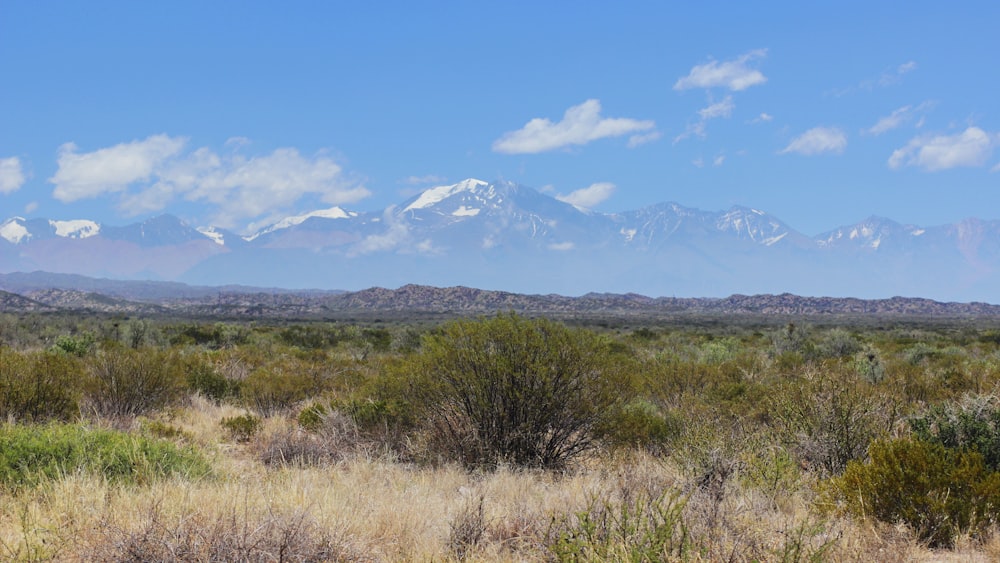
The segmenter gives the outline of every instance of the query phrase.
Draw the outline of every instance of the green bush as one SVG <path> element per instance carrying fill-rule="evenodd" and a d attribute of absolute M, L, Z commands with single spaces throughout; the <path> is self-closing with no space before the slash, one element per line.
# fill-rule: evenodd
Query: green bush
<path fill-rule="evenodd" d="M 52 423 L 42 426 L 7 425 L 0 427 L 0 485 L 11 490 L 33 487 L 45 481 L 82 472 L 102 477 L 115 484 L 144 484 L 174 475 L 190 478 L 200 478 L 210 474 L 210 465 L 198 452 L 190 448 L 181 448 L 170 442 L 108 430 L 94 429 L 83 426 Z"/>
<path fill-rule="evenodd" d="M 316 431 L 320 429 L 329 410 L 326 406 L 320 403 L 314 403 L 307 406 L 301 410 L 296 418 L 299 425 L 303 428 L 310 431 Z"/>
<path fill-rule="evenodd" d="M 220 424 L 227 432 L 230 438 L 236 442 L 247 442 L 259 433 L 262 426 L 262 422 L 260 418 L 250 414 L 245 414 L 233 417 L 226 417 L 221 420 Z"/>
<path fill-rule="evenodd" d="M 82 373 L 79 361 L 67 355 L 54 353 L 19 353 L 0 347 L 0 420 L 10 419 L 29 422 L 39 422 L 49 420 L 70 420 L 79 416 L 78 402 L 80 395 L 79 383 Z"/>
<path fill-rule="evenodd" d="M 934 407 L 923 415 L 910 420 L 911 428 L 918 439 L 952 449 L 975 451 L 982 455 L 986 466 L 993 471 L 1000 471 L 1000 402 L 995 396 L 969 396 L 960 403 L 951 403 Z"/>
<path fill-rule="evenodd" d="M 89 376 L 85 384 L 87 403 L 98 415 L 115 418 L 140 416 L 172 404 L 184 395 L 184 377 L 181 365 L 174 353 L 157 349 L 144 349 L 136 350 L 119 347 L 110 347 L 97 354 L 89 363 Z"/>
<path fill-rule="evenodd" d="M 671 443 L 682 433 L 683 423 L 677 416 L 664 412 L 651 402 L 644 400 L 635 400 L 613 410 L 595 429 L 596 436 L 612 447 L 635 447 L 644 449 L 655 454 L 666 454 Z"/>
<path fill-rule="evenodd" d="M 632 392 L 634 386 L 622 368 L 630 360 L 610 353 L 608 341 L 591 332 L 571 329 L 549 320 L 529 320 L 510 314 L 477 321 L 453 321 L 428 338 L 409 366 L 415 378 L 411 393 L 421 402 L 445 456 L 471 466 L 491 467 L 506 463 L 517 466 L 559 468 L 596 444 L 595 428 Z"/>
<path fill-rule="evenodd" d="M 186 362 L 185 371 L 186 386 L 191 390 L 218 404 L 227 399 L 238 397 L 240 392 L 240 382 L 227 378 L 218 372 L 210 362 L 201 358 L 192 358 Z"/>
<path fill-rule="evenodd" d="M 851 461 L 841 476 L 828 481 L 823 492 L 826 501 L 840 506 L 847 512 L 861 518 L 871 518 L 891 524 L 904 523 L 932 547 L 951 547 L 957 535 L 965 532 L 978 537 L 996 524 L 1000 502 L 1000 473 L 989 472 L 979 452 L 950 450 L 940 445 L 909 439 L 875 441 L 869 449 L 870 462 Z"/>

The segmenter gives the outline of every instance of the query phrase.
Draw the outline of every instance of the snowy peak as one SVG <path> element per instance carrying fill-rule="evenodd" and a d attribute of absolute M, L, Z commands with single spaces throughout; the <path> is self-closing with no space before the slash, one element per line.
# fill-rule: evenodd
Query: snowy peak
<path fill-rule="evenodd" d="M 880 217 L 872 216 L 856 224 L 839 228 L 816 237 L 818 244 L 825 247 L 857 247 L 874 251 L 879 249 L 887 240 L 901 240 L 907 237 L 919 237 L 925 234 L 926 230 L 912 225 L 902 225 L 894 221 Z"/>
<path fill-rule="evenodd" d="M 0 224 L 0 237 L 14 244 L 26 243 L 32 240 L 49 238 L 56 236 L 64 238 L 81 239 L 97 235 L 101 228 L 98 223 L 88 220 L 79 220 L 59 221 L 36 219 L 27 220 L 21 217 L 13 217 Z"/>
<path fill-rule="evenodd" d="M 715 222 L 715 226 L 719 231 L 732 233 L 739 238 L 750 240 L 767 246 L 771 246 L 785 238 L 791 231 L 786 225 L 762 211 L 750 208 L 736 206 L 718 216 Z"/>
<path fill-rule="evenodd" d="M 58 221 L 51 220 L 47 222 L 54 230 L 57 236 L 69 238 L 87 238 L 99 234 L 100 230 L 100 225 L 94 221 L 86 220 L 80 220 Z"/>
<path fill-rule="evenodd" d="M 31 238 L 31 234 L 24 224 L 25 219 L 21 217 L 13 217 L 0 224 L 0 237 L 13 244 L 17 244 Z"/>
<path fill-rule="evenodd" d="M 337 205 L 328 209 L 318 210 L 295 216 L 287 217 L 244 239 L 249 242 L 261 236 L 281 230 L 290 228 L 299 225 L 312 218 L 329 219 L 346 219 L 357 217 L 357 212 L 349 212 L 344 210 Z"/>
<path fill-rule="evenodd" d="M 434 187 L 424 191 L 404 208 L 403 212 L 428 208 L 454 196 L 462 194 L 469 196 L 478 196 L 482 191 L 487 198 L 493 195 L 490 183 L 476 179 L 467 179 L 456 184 Z M 474 215 L 478 213 L 471 211 L 472 207 L 462 213 L 466 215 Z"/>

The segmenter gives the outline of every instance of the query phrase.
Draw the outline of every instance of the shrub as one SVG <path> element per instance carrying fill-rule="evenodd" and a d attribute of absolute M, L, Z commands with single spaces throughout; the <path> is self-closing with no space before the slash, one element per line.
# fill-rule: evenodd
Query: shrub
<path fill-rule="evenodd" d="M 628 359 L 611 355 L 607 341 L 591 332 L 571 329 L 549 320 L 528 320 L 511 314 L 478 321 L 458 321 L 447 324 L 436 334 L 430 336 L 411 364 L 417 378 L 411 392 L 421 400 L 446 456 L 470 466 L 494 467 L 505 462 L 517 466 L 559 468 L 596 444 L 594 430 L 631 393 L 633 385 L 620 368 Z"/>
<path fill-rule="evenodd" d="M 52 346 L 51 350 L 60 352 L 80 357 L 86 356 L 94 350 L 95 339 L 94 335 L 90 333 L 85 333 L 78 336 L 63 335 L 57 338 L 56 343 Z"/>
<path fill-rule="evenodd" d="M 7 425 L 0 428 L 0 484 L 10 489 L 32 487 L 47 479 L 56 479 L 64 475 L 80 472 L 101 476 L 114 483 L 131 484 L 144 484 L 173 475 L 179 475 L 189 478 L 199 478 L 210 474 L 210 465 L 198 452 L 189 448 L 181 448 L 170 442 L 109 430 L 93 429 L 82 426 L 52 423 L 44 426 L 25 426 Z"/>
<path fill-rule="evenodd" d="M 307 361 L 291 356 L 283 356 L 254 371 L 241 384 L 240 391 L 245 405 L 261 416 L 269 416 L 288 412 L 298 403 L 327 391 L 332 386 L 333 381 L 325 367 L 315 362 Z"/>
<path fill-rule="evenodd" d="M 78 360 L 62 354 L 46 353 L 22 354 L 0 347 L 0 419 L 11 419 L 32 422 L 51 420 L 71 420 L 79 415 L 79 380 L 82 372 Z"/>
<path fill-rule="evenodd" d="M 133 417 L 146 414 L 171 404 L 183 395 L 184 387 L 183 374 L 175 356 L 169 352 L 153 349 L 132 350 L 119 347 L 109 347 L 94 357 L 90 362 L 86 388 L 87 403 L 99 415 L 109 417 Z"/>
<path fill-rule="evenodd" d="M 252 446 L 259 460 L 267 466 L 282 465 L 307 466 L 335 463 L 347 457 L 364 445 L 353 422 L 347 417 L 337 411 L 322 416 L 322 423 L 313 431 L 307 431 L 301 428 L 291 427 L 281 429 L 271 434 L 259 436 Z"/>
<path fill-rule="evenodd" d="M 84 544 L 80 560 L 99 561 L 176 561 L 180 562 L 231 561 L 247 562 L 286 561 L 316 562 L 325 561 L 375 561 L 354 540 L 342 532 L 330 530 L 305 511 L 290 511 L 271 508 L 266 510 L 246 507 L 228 507 L 218 513 L 198 511 L 178 517 L 168 514 L 158 504 L 140 512 L 144 515 L 138 522 L 130 521 L 125 523 L 105 518 Z"/>
<path fill-rule="evenodd" d="M 1000 471 L 1000 405 L 996 397 L 990 395 L 966 397 L 962 402 L 936 406 L 924 415 L 910 420 L 911 428 L 918 439 L 952 449 L 975 451 L 982 455 L 986 466 L 993 471 Z"/>
<path fill-rule="evenodd" d="M 596 435 L 606 443 L 614 447 L 635 447 L 644 449 L 655 454 L 665 454 L 671 442 L 681 434 L 683 423 L 677 416 L 664 412 L 651 402 L 644 400 L 635 400 L 612 411 L 595 429 Z"/>
<path fill-rule="evenodd" d="M 245 414 L 233 417 L 226 417 L 221 420 L 220 425 L 225 429 L 232 440 L 238 442 L 246 442 L 253 438 L 259 431 L 262 425 L 261 419 L 251 414 Z"/>
<path fill-rule="evenodd" d="M 870 462 L 851 461 L 842 475 L 827 482 L 824 494 L 827 501 L 835 503 L 849 513 L 862 518 L 870 517 L 889 524 L 904 523 L 932 547 L 951 547 L 957 535 L 965 532 L 977 537 L 995 524 L 1000 506 L 1000 473 L 988 471 L 978 452 L 949 450 L 939 445 L 911 439 L 873 442 L 869 450 Z"/>
<path fill-rule="evenodd" d="M 683 512 L 687 501 L 676 492 L 667 490 L 655 497 L 640 492 L 617 500 L 602 498 L 593 499 L 587 509 L 573 516 L 553 520 L 557 533 L 550 547 L 557 561 L 654 561 L 686 559 L 692 547 Z"/>
<path fill-rule="evenodd" d="M 198 393 L 217 404 L 219 404 L 224 400 L 238 397 L 240 390 L 240 382 L 223 376 L 207 359 L 197 358 L 187 360 L 185 368 L 186 374 L 185 378 L 187 386 L 190 390 Z"/>

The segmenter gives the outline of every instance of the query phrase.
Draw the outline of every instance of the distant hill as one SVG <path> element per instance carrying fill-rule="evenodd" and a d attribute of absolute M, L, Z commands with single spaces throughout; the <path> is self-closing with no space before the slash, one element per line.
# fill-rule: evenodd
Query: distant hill
<path fill-rule="evenodd" d="M 795 316 L 860 316 L 901 317 L 1000 318 L 1000 306 L 983 303 L 959 303 L 900 297 L 869 300 L 853 298 L 805 297 L 788 294 L 734 295 L 724 298 L 695 298 L 651 297 L 635 294 L 594 293 L 573 297 L 552 294 L 536 295 L 462 287 L 438 287 L 410 284 L 397 289 L 371 288 L 355 292 L 253 291 L 249 288 L 192 288 L 179 284 L 98 280 L 88 278 L 59 276 L 51 279 L 62 287 L 42 287 L 45 274 L 30 274 L 17 293 L 0 291 L 0 310 L 7 312 L 73 311 L 154 316 L 182 316 L 239 319 L 269 318 L 276 319 L 334 319 L 356 315 L 371 317 L 379 315 L 441 317 L 480 315 L 511 311 L 522 313 L 574 318 L 626 317 L 661 318 L 690 315 Z M 125 298 L 120 295 L 156 296 L 155 302 Z M 6 276 L 0 278 L 0 284 L 10 285 Z"/>

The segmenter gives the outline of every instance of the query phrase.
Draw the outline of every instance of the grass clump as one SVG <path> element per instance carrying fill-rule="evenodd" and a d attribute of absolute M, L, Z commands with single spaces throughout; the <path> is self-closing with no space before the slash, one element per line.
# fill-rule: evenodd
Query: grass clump
<path fill-rule="evenodd" d="M 0 427 L 0 486 L 13 490 L 34 487 L 47 480 L 53 480 L 69 474 L 84 473 L 99 476 L 118 484 L 139 485 L 176 475 L 194 479 L 204 477 L 212 472 L 207 460 L 194 449 L 180 447 L 168 441 L 149 438 L 112 430 L 96 429 L 78 425 L 52 423 L 41 426 L 7 425 Z"/>

